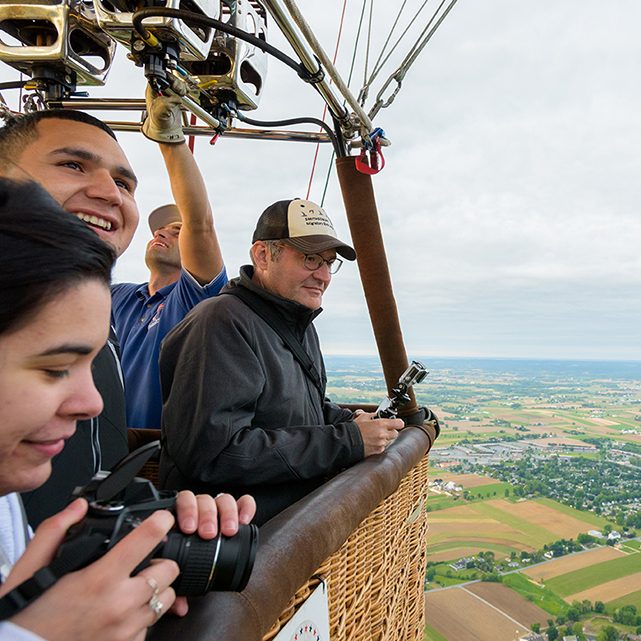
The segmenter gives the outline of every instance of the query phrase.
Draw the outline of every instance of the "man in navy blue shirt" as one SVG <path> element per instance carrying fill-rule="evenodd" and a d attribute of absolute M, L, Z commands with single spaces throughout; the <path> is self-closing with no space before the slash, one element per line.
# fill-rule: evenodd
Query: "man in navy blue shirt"
<path fill-rule="evenodd" d="M 159 428 L 162 406 L 158 362 L 161 342 L 167 333 L 198 303 L 217 294 L 227 281 L 222 255 L 214 227 L 213 217 L 204 182 L 194 158 L 184 140 L 178 98 L 153 96 L 148 88 L 147 100 L 150 116 L 143 127 L 143 134 L 158 143 L 167 168 L 175 203 L 158 208 L 150 214 L 149 223 L 153 236 L 147 246 L 145 259 L 150 272 L 149 282 L 142 284 L 125 283 L 112 286 L 113 318 L 120 344 L 127 408 L 127 423 L 130 428 Z"/>

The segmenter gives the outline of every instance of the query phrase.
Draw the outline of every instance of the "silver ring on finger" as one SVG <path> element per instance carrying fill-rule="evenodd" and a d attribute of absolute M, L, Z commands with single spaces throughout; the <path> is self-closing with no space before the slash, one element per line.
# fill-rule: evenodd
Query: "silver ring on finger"
<path fill-rule="evenodd" d="M 163 604 L 158 598 L 157 594 L 154 593 L 148 603 L 149 608 L 153 611 L 157 620 L 159 619 L 162 613 L 163 608 Z"/>

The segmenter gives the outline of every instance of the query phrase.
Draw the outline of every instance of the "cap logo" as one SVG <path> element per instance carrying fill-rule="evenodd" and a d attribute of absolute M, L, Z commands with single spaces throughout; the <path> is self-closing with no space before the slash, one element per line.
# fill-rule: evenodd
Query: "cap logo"
<path fill-rule="evenodd" d="M 333 237 L 337 237 L 333 224 L 323 209 L 309 201 L 301 200 L 294 200 L 289 204 L 288 211 L 288 221 L 289 237 L 292 238 L 315 235 L 327 235 Z"/>

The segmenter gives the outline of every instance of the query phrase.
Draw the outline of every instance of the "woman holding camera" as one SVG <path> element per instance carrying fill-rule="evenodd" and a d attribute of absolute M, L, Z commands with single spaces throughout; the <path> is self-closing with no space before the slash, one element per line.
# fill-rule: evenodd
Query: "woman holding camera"
<path fill-rule="evenodd" d="M 82 498 L 41 524 L 30 543 L 17 493 L 39 487 L 49 477 L 52 457 L 59 453 L 76 428 L 76 421 L 98 415 L 103 403 L 93 383 L 90 364 L 107 339 L 110 316 L 110 277 L 114 252 L 81 222 L 65 212 L 38 185 L 0 180 L 0 579 L 0 598 L 50 563 L 68 528 L 83 519 L 88 506 Z M 148 627 L 171 607 L 179 615 L 187 612 L 185 598 L 177 599 L 170 585 L 180 572 L 175 561 L 157 558 L 135 576 L 130 574 L 155 549 L 175 522 L 171 513 L 158 510 L 96 562 L 78 571 L 66 574 L 29 605 L 0 624 L 0 639 L 19 641 L 116 641 L 143 640 Z M 177 496 L 178 525 L 183 532 L 211 539 L 217 534 L 219 518 L 223 534 L 234 535 L 240 523 L 249 523 L 256 508 L 251 497 L 243 497 L 237 504 L 229 494 L 214 498 L 183 492 Z"/>

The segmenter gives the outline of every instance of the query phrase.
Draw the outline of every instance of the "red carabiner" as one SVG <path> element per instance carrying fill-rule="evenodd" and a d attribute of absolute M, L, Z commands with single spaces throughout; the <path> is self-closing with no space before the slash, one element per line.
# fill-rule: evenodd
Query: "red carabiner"
<path fill-rule="evenodd" d="M 367 150 L 363 148 L 359 156 L 355 160 L 356 169 L 361 173 L 369 175 L 374 175 L 380 172 L 385 167 L 385 160 L 381 148 L 380 140 L 377 137 L 373 142 L 374 148 L 369 151 L 369 159 Z"/>

